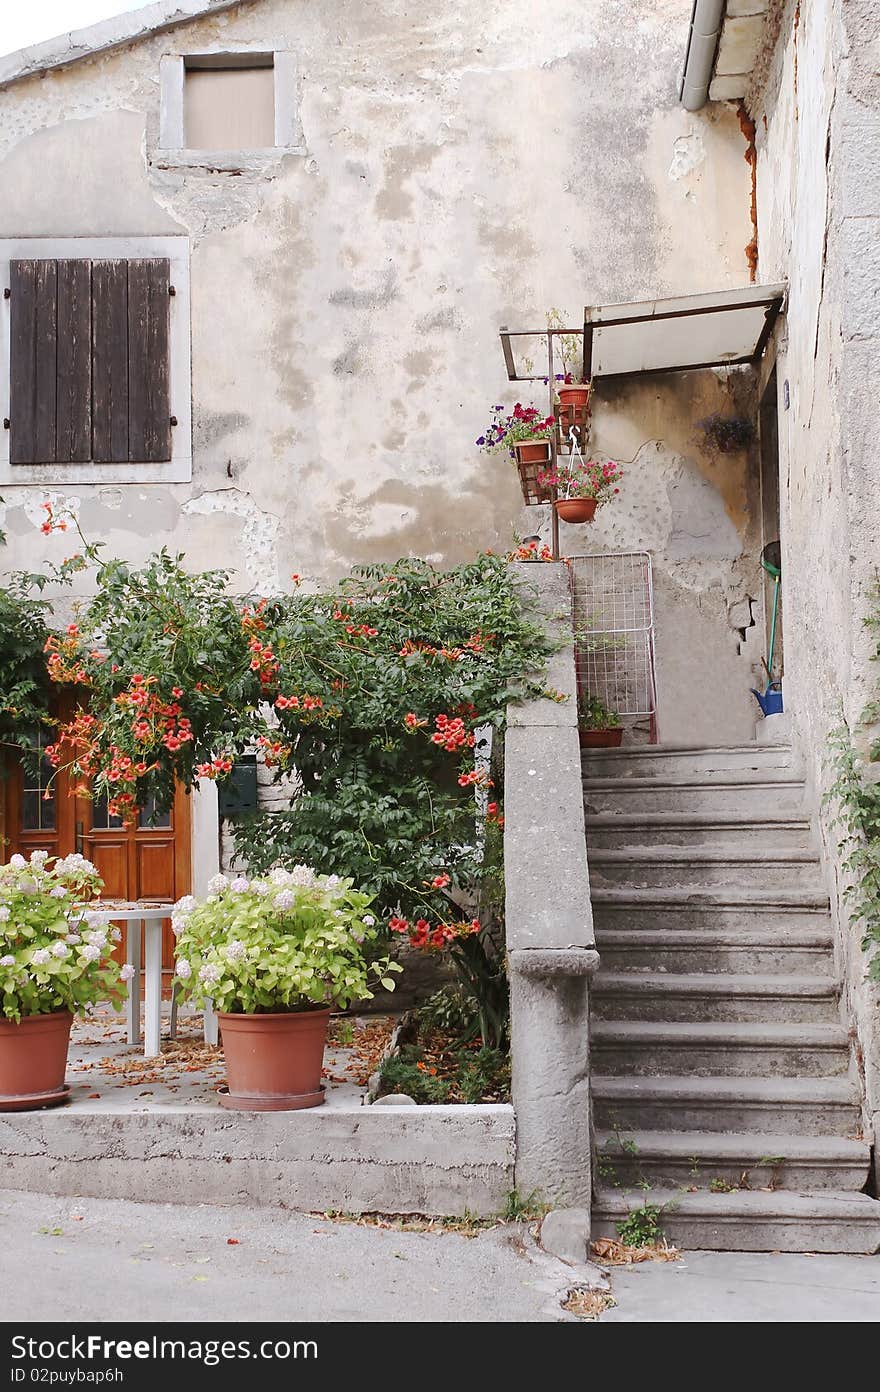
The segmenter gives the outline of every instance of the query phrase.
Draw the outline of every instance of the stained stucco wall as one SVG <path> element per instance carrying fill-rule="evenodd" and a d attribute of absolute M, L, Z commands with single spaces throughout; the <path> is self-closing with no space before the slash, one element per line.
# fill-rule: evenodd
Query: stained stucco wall
<path fill-rule="evenodd" d="M 691 0 L 655 0 L 649 7 L 611 0 L 501 0 L 488 7 L 447 0 L 422 12 L 399 0 L 261 0 L 21 83 L 0 94 L 0 236 L 189 234 L 192 250 L 194 467 L 192 485 L 57 488 L 58 499 L 74 498 L 87 533 L 135 561 L 158 544 L 184 550 L 192 566 L 229 565 L 237 586 L 276 589 L 295 570 L 319 583 L 353 564 L 413 553 L 451 562 L 546 525 L 547 518 L 523 508 L 510 461 L 483 457 L 472 445 L 495 401 L 511 401 L 497 338 L 498 325 L 538 327 L 551 304 L 579 319 L 583 305 L 746 284 L 745 245 L 750 239 L 748 170 L 736 113 L 723 105 L 694 118 L 676 100 Z M 749 738 L 754 724 L 748 689 L 755 653 L 742 653 L 737 621 L 757 583 L 751 460 L 707 452 L 693 423 L 748 387 L 705 375 L 600 394 L 596 445 L 632 463 L 619 506 L 568 543 L 570 550 L 649 546 L 657 565 L 662 736 L 671 740 Z M 229 172 L 173 168 L 157 149 L 160 57 L 228 44 L 295 53 L 302 151 Z M 34 523 L 49 488 L 4 488 L 10 563 L 36 559 Z"/>
<path fill-rule="evenodd" d="M 788 387 L 789 408 L 780 400 L 781 495 L 786 643 L 786 704 L 795 718 L 818 801 L 831 780 L 826 739 L 843 715 L 853 727 L 878 677 L 863 624 L 880 555 L 880 486 L 877 475 L 880 435 L 876 402 L 880 393 L 880 95 L 876 78 L 880 49 L 880 13 L 870 0 L 812 0 L 811 5 L 779 4 L 772 18 L 771 37 L 779 35 L 748 99 L 757 123 L 757 175 L 760 279 L 789 279 L 790 299 L 786 325 L 779 337 L 779 395 Z M 839 966 L 846 982 L 847 1016 L 859 1026 L 859 1061 L 864 1070 L 869 1128 L 880 1135 L 880 992 L 864 979 L 865 958 L 842 896 L 846 878 L 828 808 L 820 816 L 839 934 Z"/>

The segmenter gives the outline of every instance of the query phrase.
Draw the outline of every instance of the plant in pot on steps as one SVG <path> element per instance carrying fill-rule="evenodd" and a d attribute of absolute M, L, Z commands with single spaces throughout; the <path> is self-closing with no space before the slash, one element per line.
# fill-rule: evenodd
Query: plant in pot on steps
<path fill-rule="evenodd" d="M 29 860 L 18 854 L 0 868 L 0 988 L 3 1008 L 0 1020 L 0 1111 L 27 1110 L 56 1105 L 70 1094 L 64 1078 L 73 1015 L 104 1000 L 120 1007 L 124 985 L 135 972 L 128 963 L 121 968 L 112 956 L 120 930 L 90 922 L 88 904 L 99 895 L 103 884 L 93 864 L 77 853 L 50 863 L 47 851 L 33 850 Z"/>
<path fill-rule="evenodd" d="M 592 522 L 597 508 L 612 500 L 620 492 L 618 484 L 623 475 L 620 465 L 612 461 L 584 460 L 576 455 L 558 456 L 556 469 L 538 473 L 537 482 L 547 489 L 556 488 L 557 496 L 554 506 L 561 520 L 571 523 Z"/>
<path fill-rule="evenodd" d="M 619 747 L 622 742 L 623 731 L 619 715 L 610 709 L 597 697 L 585 692 L 579 692 L 577 705 L 579 741 L 582 747 Z"/>
<path fill-rule="evenodd" d="M 278 866 L 260 878 L 216 876 L 208 883 L 208 897 L 199 904 L 189 895 L 175 905 L 171 924 L 177 936 L 175 978 L 183 994 L 202 1004 L 211 999 L 218 1011 L 227 1071 L 228 1090 L 220 1095 L 221 1105 L 242 1110 L 294 1110 L 320 1105 L 325 1097 L 320 1075 L 330 1012 L 372 997 L 371 982 L 379 982 L 389 990 L 395 986 L 390 974 L 402 968 L 374 950 L 379 931 L 367 895 L 353 889 L 351 880 L 316 873 L 304 865 L 290 870 Z"/>

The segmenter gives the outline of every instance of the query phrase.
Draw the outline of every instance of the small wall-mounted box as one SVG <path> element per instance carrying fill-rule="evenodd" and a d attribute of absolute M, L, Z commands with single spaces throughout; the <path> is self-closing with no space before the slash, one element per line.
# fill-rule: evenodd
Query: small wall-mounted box
<path fill-rule="evenodd" d="M 235 763 L 229 776 L 218 784 L 218 810 L 221 818 L 230 819 L 250 815 L 256 812 L 258 807 L 257 792 L 257 766 L 255 754 L 243 754 Z"/>

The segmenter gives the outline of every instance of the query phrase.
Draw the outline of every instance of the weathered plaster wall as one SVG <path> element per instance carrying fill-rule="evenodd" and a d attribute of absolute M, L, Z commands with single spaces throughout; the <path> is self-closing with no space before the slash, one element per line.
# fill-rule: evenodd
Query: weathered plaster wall
<path fill-rule="evenodd" d="M 880 490 L 876 473 L 880 439 L 876 402 L 880 388 L 880 93 L 876 77 L 880 52 L 880 13 L 870 0 L 812 0 L 811 5 L 777 4 L 772 30 L 779 38 L 750 99 L 757 125 L 760 280 L 789 279 L 790 300 L 786 326 L 779 340 L 778 376 L 781 395 L 787 382 L 791 407 L 780 401 L 781 496 L 786 642 L 786 704 L 795 716 L 811 776 L 819 794 L 829 785 L 827 737 L 843 715 L 853 727 L 878 677 L 863 623 L 880 554 Z M 880 1136 L 880 992 L 864 980 L 864 956 L 841 894 L 844 880 L 835 832 L 824 809 L 820 827 L 828 852 L 849 1018 L 856 1019 L 865 1074 L 869 1123 Z"/>
<path fill-rule="evenodd" d="M 523 510 L 510 461 L 483 457 L 472 447 L 492 402 L 510 400 L 497 338 L 500 323 L 537 328 L 550 304 L 579 317 L 582 305 L 737 285 L 747 282 L 748 174 L 735 112 L 721 105 L 695 118 L 678 106 L 676 86 L 690 9 L 689 0 L 657 0 L 649 8 L 611 0 L 559 0 L 553 7 L 503 0 L 488 9 L 450 0 L 423 14 L 396 0 L 354 7 L 339 0 L 255 0 L 0 91 L 0 235 L 103 235 L 189 233 L 192 249 L 194 467 L 192 485 L 58 488 L 76 498 L 85 530 L 135 560 L 162 543 L 185 551 L 192 566 L 228 564 L 238 585 L 272 590 L 294 570 L 321 581 L 356 563 L 412 552 L 451 562 L 486 546 L 508 549 L 512 531 L 534 532 L 541 514 Z M 614 518 L 573 543 L 577 550 L 608 544 L 656 547 L 670 739 L 694 733 L 691 655 L 683 672 L 676 635 L 698 631 L 699 660 L 718 677 L 716 714 L 705 717 L 707 738 L 747 736 L 748 682 L 726 606 L 754 588 L 742 565 L 751 543 L 745 459 L 716 461 L 701 452 L 692 421 L 723 400 L 726 387 L 708 380 L 608 395 L 597 413 L 598 443 L 635 461 Z M 289 49 L 297 56 L 302 150 L 228 172 L 173 168 L 157 148 L 160 57 L 224 44 Z M 33 490 L 4 489 L 11 564 L 34 561 Z"/>

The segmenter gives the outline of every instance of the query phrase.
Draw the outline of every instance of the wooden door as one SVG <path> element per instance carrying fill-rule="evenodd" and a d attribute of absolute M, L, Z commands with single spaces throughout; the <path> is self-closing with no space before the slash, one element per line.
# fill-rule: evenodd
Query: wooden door
<path fill-rule="evenodd" d="M 104 881 L 106 897 L 132 901 L 143 900 L 172 902 L 189 892 L 191 880 L 191 798 L 179 787 L 172 809 L 159 817 L 151 803 L 141 809 L 134 825 L 124 825 L 120 818 L 109 815 L 106 798 L 75 798 L 75 836 L 77 848 L 94 863 Z M 174 958 L 174 939 L 169 920 L 163 926 L 163 968 L 170 971 Z"/>
<path fill-rule="evenodd" d="M 28 857 L 34 849 L 44 849 L 53 857 L 79 851 L 95 864 L 104 881 L 106 897 L 134 901 L 139 899 L 173 902 L 191 889 L 191 799 L 180 787 L 172 810 L 160 818 L 155 816 L 151 807 L 142 808 L 135 825 L 127 827 L 108 814 L 106 800 L 74 797 L 65 771 L 54 771 L 45 759 L 36 775 L 27 773 L 19 764 L 10 770 L 4 787 L 5 821 L 3 861 L 17 852 Z M 163 929 L 163 968 L 170 971 L 174 958 L 174 939 L 168 919 Z"/>

